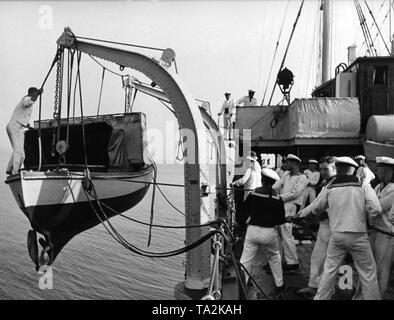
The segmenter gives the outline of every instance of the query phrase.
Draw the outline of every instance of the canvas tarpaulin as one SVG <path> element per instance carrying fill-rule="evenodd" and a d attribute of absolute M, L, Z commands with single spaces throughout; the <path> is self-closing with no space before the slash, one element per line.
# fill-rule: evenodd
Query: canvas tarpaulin
<path fill-rule="evenodd" d="M 146 164 L 151 163 L 147 154 L 146 121 L 145 113 L 130 113 L 118 115 L 105 115 L 90 117 L 84 117 L 85 148 L 83 140 L 82 123 L 80 118 L 71 119 L 69 127 L 69 147 L 62 162 L 64 166 L 70 165 L 74 166 L 79 165 L 83 166 L 85 162 L 84 154 L 84 150 L 86 150 L 88 166 L 101 166 L 103 169 L 111 171 L 130 171 L 137 170 Z M 43 166 L 58 165 L 60 161 L 59 156 L 56 152 L 53 152 L 57 129 L 57 120 L 43 120 L 41 133 L 42 139 L 42 162 Z M 24 163 L 26 169 L 35 168 L 38 166 L 38 123 L 35 123 L 35 128 L 25 132 L 25 149 L 26 157 Z M 65 119 L 61 119 L 60 132 L 60 138 L 64 140 L 67 135 L 67 123 Z"/>
<path fill-rule="evenodd" d="M 313 98 L 309 99 L 296 99 L 288 106 L 283 107 L 283 112 L 279 113 L 280 118 L 275 127 L 271 128 L 272 121 L 280 107 L 237 107 L 236 122 L 236 128 L 241 130 L 250 128 L 251 132 L 252 141 L 284 140 L 288 140 L 296 138 L 358 138 L 360 129 L 360 110 L 359 103 L 357 98 Z"/>

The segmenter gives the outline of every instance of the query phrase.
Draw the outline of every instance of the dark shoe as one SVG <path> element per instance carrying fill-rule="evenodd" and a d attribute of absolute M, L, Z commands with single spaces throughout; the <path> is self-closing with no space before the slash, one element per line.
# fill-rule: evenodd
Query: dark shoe
<path fill-rule="evenodd" d="M 283 299 L 284 286 L 283 285 L 279 287 L 276 287 L 275 292 L 274 299 L 279 300 Z"/>
<path fill-rule="evenodd" d="M 305 297 L 311 298 L 315 296 L 317 292 L 317 288 L 313 288 L 308 286 L 308 287 L 298 290 L 297 293 Z"/>
<path fill-rule="evenodd" d="M 282 266 L 284 272 L 285 271 L 289 271 L 298 270 L 299 268 L 299 264 L 286 264 Z"/>

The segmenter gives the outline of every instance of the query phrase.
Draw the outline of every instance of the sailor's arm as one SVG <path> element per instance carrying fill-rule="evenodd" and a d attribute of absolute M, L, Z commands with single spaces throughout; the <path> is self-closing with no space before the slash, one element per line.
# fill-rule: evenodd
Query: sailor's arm
<path fill-rule="evenodd" d="M 240 105 L 241 104 L 245 101 L 245 97 L 243 97 L 241 98 L 236 101 L 236 105 Z"/>
<path fill-rule="evenodd" d="M 318 195 L 316 199 L 309 205 L 300 211 L 298 215 L 300 217 L 298 218 L 303 218 L 311 214 L 316 207 L 319 201 L 320 201 L 320 197 L 324 196 L 323 195 L 323 190 L 327 189 L 325 188 L 327 187 L 323 187 L 323 188 L 319 194 Z"/>
<path fill-rule="evenodd" d="M 27 108 L 27 107 L 31 107 L 34 103 L 34 102 L 31 98 L 30 96 L 25 96 L 22 100 L 22 105 Z"/>
<path fill-rule="evenodd" d="M 295 186 L 291 191 L 281 194 L 281 197 L 285 203 L 286 202 L 296 199 L 305 189 L 307 185 L 308 181 L 305 175 L 302 175 L 298 180 Z"/>
<path fill-rule="evenodd" d="M 327 211 L 328 207 L 328 189 L 326 188 L 324 188 L 320 193 L 313 203 L 312 212 L 315 215 L 319 215 Z"/>
<path fill-rule="evenodd" d="M 244 175 L 244 176 L 237 180 L 232 184 L 237 185 L 243 185 L 247 182 L 250 177 L 251 173 L 251 169 L 249 168 L 248 168 Z"/>
<path fill-rule="evenodd" d="M 216 114 L 220 116 L 224 111 L 225 107 L 225 103 L 224 101 L 220 110 L 220 111 Z"/>
<path fill-rule="evenodd" d="M 367 217 L 368 217 L 371 223 L 373 223 L 376 218 L 381 214 L 382 210 L 379 200 L 375 192 L 372 188 L 370 184 L 366 183 L 365 182 L 362 186 L 363 190 L 364 188 L 365 202 L 365 209 L 367 213 Z"/>
<path fill-rule="evenodd" d="M 390 190 L 392 191 L 386 193 L 384 197 L 379 198 L 379 202 L 382 208 L 382 212 L 389 212 L 393 204 L 394 196 L 394 189 Z M 376 192 L 378 187 L 378 185 L 375 189 L 375 193 L 378 193 Z"/>
<path fill-rule="evenodd" d="M 320 173 L 318 172 L 312 172 L 312 174 L 310 176 L 308 180 L 309 180 L 308 182 L 310 183 L 307 183 L 311 186 L 316 186 L 318 183 L 320 179 Z"/>
<path fill-rule="evenodd" d="M 390 222 L 393 226 L 393 230 L 394 228 L 394 200 L 392 203 L 391 209 L 388 214 L 388 217 Z"/>

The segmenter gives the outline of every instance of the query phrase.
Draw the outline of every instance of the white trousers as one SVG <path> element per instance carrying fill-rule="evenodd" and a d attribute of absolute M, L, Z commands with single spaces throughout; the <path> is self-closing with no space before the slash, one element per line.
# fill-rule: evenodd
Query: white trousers
<path fill-rule="evenodd" d="M 275 228 L 266 228 L 257 226 L 249 225 L 247 229 L 244 246 L 242 254 L 240 261 L 244 266 L 246 270 L 250 273 L 252 265 L 253 260 L 255 257 L 260 246 L 262 246 L 267 255 L 267 259 L 271 269 L 275 283 L 275 285 L 279 287 L 283 285 L 283 275 L 282 271 L 281 258 L 278 245 L 277 237 L 277 233 Z M 248 282 L 248 276 L 245 272 L 245 278 Z"/>
<path fill-rule="evenodd" d="M 316 300 L 330 300 L 335 287 L 335 283 L 338 270 L 347 253 L 351 253 L 355 267 L 358 273 L 361 284 L 362 292 L 365 300 L 380 300 L 380 295 L 377 278 L 377 269 L 368 237 L 366 233 L 344 232 L 331 232 L 330 238 L 327 251 L 327 257 L 324 266 L 324 272 L 320 282 L 316 296 L 313 298 Z"/>
<path fill-rule="evenodd" d="M 317 289 L 319 286 L 324 269 L 324 264 L 326 259 L 329 240 L 330 238 L 330 229 L 328 219 L 320 222 L 317 237 L 311 256 L 310 276 L 308 286 Z"/>
<path fill-rule="evenodd" d="M 293 223 L 285 223 L 280 226 L 281 235 L 282 239 L 284 255 L 285 260 L 287 264 L 299 264 L 297 252 L 296 241 L 292 235 Z M 292 203 L 285 203 L 285 216 L 293 216 L 296 212 L 296 205 Z"/>
<path fill-rule="evenodd" d="M 392 263 L 392 259 L 394 252 L 394 238 L 376 231 L 372 231 L 369 235 L 372 251 L 376 262 L 377 268 L 377 276 L 380 293 L 381 297 L 383 298 L 388 286 L 391 268 Z M 361 283 L 357 282 L 356 292 L 353 298 L 356 300 L 363 299 L 363 296 L 361 288 Z"/>
<path fill-rule="evenodd" d="M 229 132 L 231 129 L 232 123 L 231 116 L 228 116 L 224 114 L 223 117 L 224 136 L 225 139 L 229 138 Z"/>
<path fill-rule="evenodd" d="M 19 123 L 12 121 L 7 124 L 6 130 L 12 146 L 13 150 L 13 154 L 12 154 L 7 166 L 6 172 L 18 173 L 19 170 L 22 166 L 23 162 L 25 158 L 24 147 L 24 132 L 23 128 Z"/>

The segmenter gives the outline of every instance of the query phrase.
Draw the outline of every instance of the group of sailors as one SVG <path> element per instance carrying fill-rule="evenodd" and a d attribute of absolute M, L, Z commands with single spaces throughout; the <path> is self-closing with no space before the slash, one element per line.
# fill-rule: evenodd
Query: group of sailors
<path fill-rule="evenodd" d="M 223 115 L 224 136 L 230 140 L 231 140 L 230 131 L 233 126 L 236 109 L 236 106 L 245 106 L 243 107 L 252 106 L 257 106 L 257 101 L 254 97 L 255 91 L 249 89 L 247 95 L 235 101 L 231 96 L 231 93 L 227 92 L 225 94 L 225 99 L 220 110 L 217 114 L 219 117 Z"/>
<path fill-rule="evenodd" d="M 272 273 L 276 287 L 276 295 L 279 296 L 283 290 L 283 272 L 300 269 L 296 243 L 292 233 L 294 224 L 312 214 L 318 216 L 319 228 L 311 257 L 310 275 L 307 287 L 299 290 L 299 294 L 317 300 L 329 300 L 335 292 L 336 279 L 339 269 L 347 255 L 351 255 L 358 274 L 358 281 L 353 299 L 383 300 L 388 285 L 394 249 L 394 159 L 389 157 L 379 157 L 375 158 L 377 167 L 376 178 L 365 162 L 365 157 L 361 155 L 354 158 L 346 157 L 324 157 L 319 160 L 308 160 L 308 169 L 302 172 L 300 168 L 302 160 L 298 157 L 289 153 L 283 166 L 275 171 L 268 168 L 261 169 L 256 155 L 253 151 L 248 158 L 249 168 L 243 177 L 235 181 L 232 185 L 243 185 L 247 191 L 241 212 L 237 213 L 238 224 L 247 226 L 241 262 L 249 273 L 259 247 L 263 246 L 267 256 L 268 263 L 264 268 L 268 273 Z M 279 241 L 282 241 L 283 253 L 282 258 L 279 248 Z M 246 281 L 249 276 L 245 273 Z"/>

